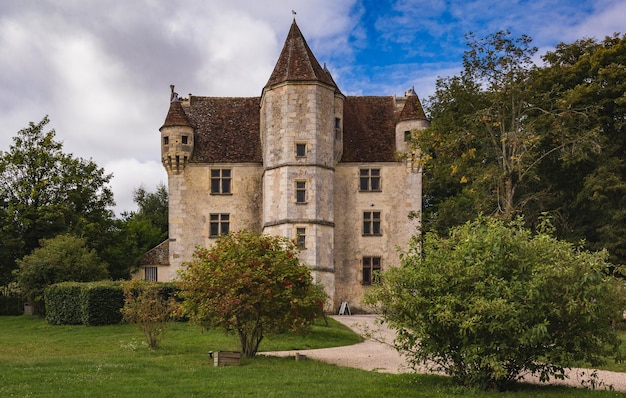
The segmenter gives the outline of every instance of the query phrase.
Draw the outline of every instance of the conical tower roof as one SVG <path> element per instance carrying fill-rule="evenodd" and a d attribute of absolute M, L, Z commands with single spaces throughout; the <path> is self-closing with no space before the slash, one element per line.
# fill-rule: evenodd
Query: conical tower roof
<path fill-rule="evenodd" d="M 412 120 L 427 120 L 426 116 L 418 96 L 416 95 L 414 90 L 411 89 L 411 94 L 406 97 L 406 101 L 404 106 L 399 117 L 399 121 Z"/>
<path fill-rule="evenodd" d="M 171 101 L 169 110 L 163 125 L 160 129 L 167 127 L 181 126 L 188 127 L 192 127 L 190 123 L 179 99 L 176 97 Z"/>
<path fill-rule="evenodd" d="M 273 71 L 265 87 L 266 88 L 288 81 L 319 81 L 334 87 L 337 87 L 329 73 L 322 68 L 309 47 L 294 19 L 288 34 L 283 48 Z"/>

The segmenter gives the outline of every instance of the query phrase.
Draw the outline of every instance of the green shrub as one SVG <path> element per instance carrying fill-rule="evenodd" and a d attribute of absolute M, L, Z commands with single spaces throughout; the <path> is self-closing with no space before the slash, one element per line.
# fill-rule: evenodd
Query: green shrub
<path fill-rule="evenodd" d="M 82 324 L 82 307 L 80 297 L 80 293 L 84 287 L 85 283 L 73 282 L 62 282 L 47 287 L 44 292 L 44 296 L 46 312 L 46 321 L 51 324 L 56 325 L 71 325 Z"/>
<path fill-rule="evenodd" d="M 82 310 L 82 324 L 91 326 L 115 324 L 121 322 L 122 318 L 121 310 L 124 304 L 124 296 L 122 286 L 120 282 L 107 282 L 96 282 L 86 283 L 80 293 L 80 298 Z"/>
<path fill-rule="evenodd" d="M 397 331 L 396 347 L 410 358 L 415 365 L 423 364 L 432 369 L 443 371 L 462 385 L 484 389 L 502 389 L 530 373 L 539 375 L 542 381 L 564 377 L 564 369 L 582 360 L 596 366 L 604 362 L 605 356 L 619 355 L 619 341 L 612 326 L 620 318 L 625 307 L 624 281 L 610 276 L 612 265 L 606 261 L 607 253 L 591 253 L 554 238 L 546 231 L 533 234 L 522 226 L 521 219 L 509 224 L 493 219 L 481 219 L 455 228 L 447 238 L 427 233 L 422 242 L 414 242 L 409 252 L 402 255 L 402 266 L 382 273 L 382 284 L 368 292 L 366 303 L 378 305 L 385 321 Z"/>

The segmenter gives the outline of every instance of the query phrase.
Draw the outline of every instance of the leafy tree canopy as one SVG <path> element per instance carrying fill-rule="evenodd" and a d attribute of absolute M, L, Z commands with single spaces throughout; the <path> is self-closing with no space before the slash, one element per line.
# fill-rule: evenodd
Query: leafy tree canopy
<path fill-rule="evenodd" d="M 102 262 L 95 251 L 87 247 L 86 240 L 69 234 L 65 234 L 49 239 L 43 239 L 40 247 L 35 249 L 32 253 L 17 261 L 19 268 L 16 273 L 19 285 L 30 300 L 36 302 L 42 300 L 45 287 L 55 283 L 68 281 L 85 282 L 106 279 L 108 275 L 106 263 Z"/>
<path fill-rule="evenodd" d="M 454 228 L 446 238 L 428 232 L 421 243 L 416 240 L 402 258 L 402 266 L 385 271 L 381 276 L 382 284 L 367 293 L 366 302 L 377 306 L 385 321 L 397 331 L 396 347 L 406 354 L 414 365 L 422 364 L 434 370 L 443 371 L 462 385 L 486 389 L 504 389 L 527 373 L 538 374 L 544 382 L 551 377 L 563 378 L 565 368 L 582 359 L 594 365 L 604 362 L 604 355 L 619 355 L 619 342 L 611 323 L 620 320 L 626 305 L 626 291 L 622 280 L 609 276 L 611 264 L 606 261 L 606 252 L 588 252 L 551 236 L 547 228 L 533 235 L 519 219 L 509 223 L 491 218 L 481 218 Z"/>
<path fill-rule="evenodd" d="M 265 334 L 282 332 L 288 330 L 306 331 L 317 315 L 321 314 L 326 297 L 322 287 L 313 284 L 309 269 L 300 263 L 295 243 L 285 238 L 243 231 L 220 237 L 212 247 L 197 249 L 193 260 L 181 274 L 181 282 L 184 312 L 190 317 L 190 321 L 206 328 L 218 328 L 238 333 L 242 351 L 248 357 L 254 356 Z"/>
<path fill-rule="evenodd" d="M 88 238 L 89 242 L 97 240 L 98 235 L 107 229 L 113 214 L 109 207 L 114 205 L 112 190 L 108 186 L 111 176 L 107 174 L 92 161 L 74 157 L 62 151 L 62 144 L 55 140 L 55 130 L 43 131 L 50 120 L 46 115 L 38 124 L 29 123 L 29 127 L 22 130 L 13 138 L 13 143 L 7 152 L 0 152 L 0 246 L 0 285 L 11 280 L 11 271 L 16 268 L 15 260 L 21 258 L 37 247 L 40 240 L 68 232 Z"/>

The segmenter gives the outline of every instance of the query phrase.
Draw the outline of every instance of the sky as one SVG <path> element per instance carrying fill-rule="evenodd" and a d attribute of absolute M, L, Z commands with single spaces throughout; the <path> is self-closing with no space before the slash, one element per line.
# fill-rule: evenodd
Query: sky
<path fill-rule="evenodd" d="M 66 0 L 0 0 L 0 151 L 7 151 L 18 131 L 48 115 L 57 140 L 63 142 L 63 151 L 84 159 L 91 159 L 113 176 L 110 185 L 116 198 L 116 214 L 137 209 L 132 199 L 134 189 L 142 185 L 150 192 L 160 183 L 167 184 L 167 176 L 160 162 L 160 128 L 168 111 L 171 83 L 181 96 L 193 95 L 231 97 L 259 97 L 272 71 L 294 17 L 319 62 L 327 65 L 341 91 L 347 95 L 401 95 L 412 86 L 424 102 L 433 94 L 437 78 L 456 75 L 460 72 L 463 52 L 466 48 L 464 35 L 470 32 L 481 38 L 501 30 L 510 30 L 515 37 L 525 34 L 531 37 L 540 54 L 553 50 L 558 43 L 570 43 L 583 38 L 601 39 L 616 32 L 626 33 L 626 0 L 498 0 Z"/>

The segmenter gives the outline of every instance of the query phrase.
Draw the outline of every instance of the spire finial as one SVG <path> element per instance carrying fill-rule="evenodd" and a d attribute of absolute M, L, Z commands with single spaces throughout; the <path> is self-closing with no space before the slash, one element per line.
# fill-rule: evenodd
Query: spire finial
<path fill-rule="evenodd" d="M 295 17 L 297 13 L 296 12 L 296 11 L 292 9 L 292 11 L 291 11 L 295 22 Z"/>

